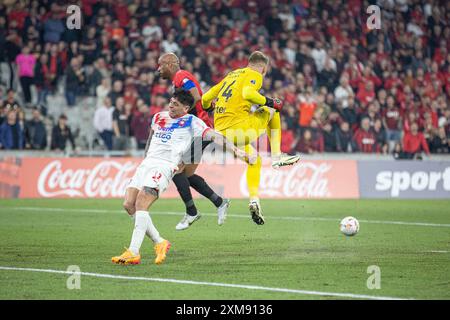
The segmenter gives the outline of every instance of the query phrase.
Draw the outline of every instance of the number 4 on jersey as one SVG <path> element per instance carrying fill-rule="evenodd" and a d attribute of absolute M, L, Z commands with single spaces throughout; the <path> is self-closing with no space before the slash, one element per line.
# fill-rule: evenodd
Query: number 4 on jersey
<path fill-rule="evenodd" d="M 235 80 L 229 84 L 223 92 L 221 96 L 226 97 L 225 102 L 228 102 L 229 99 L 232 95 L 232 91 L 231 86 L 237 81 Z M 225 81 L 223 85 L 219 92 L 226 86 L 226 82 Z"/>

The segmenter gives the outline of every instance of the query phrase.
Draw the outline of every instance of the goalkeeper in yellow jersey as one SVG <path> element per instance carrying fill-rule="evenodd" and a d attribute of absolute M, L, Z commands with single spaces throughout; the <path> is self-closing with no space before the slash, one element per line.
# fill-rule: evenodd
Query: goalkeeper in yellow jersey
<path fill-rule="evenodd" d="M 273 168 L 294 164 L 299 161 L 300 156 L 291 156 L 280 152 L 281 134 L 280 111 L 282 104 L 281 100 L 263 96 L 259 92 L 269 64 L 269 58 L 261 52 L 255 51 L 250 55 L 247 67 L 230 72 L 221 82 L 213 87 L 201 97 L 203 108 L 207 110 L 213 107 L 211 102 L 215 101 L 214 122 L 214 128 L 248 153 L 252 154 L 257 151 L 250 145 L 262 134 L 267 133 L 271 146 L 272 164 Z M 259 155 L 253 164 L 248 164 L 247 181 L 250 199 L 249 208 L 253 221 L 260 225 L 265 224 L 259 200 L 259 192 L 260 174 L 262 161 Z M 256 111 L 250 112 L 253 105 L 257 106 Z"/>

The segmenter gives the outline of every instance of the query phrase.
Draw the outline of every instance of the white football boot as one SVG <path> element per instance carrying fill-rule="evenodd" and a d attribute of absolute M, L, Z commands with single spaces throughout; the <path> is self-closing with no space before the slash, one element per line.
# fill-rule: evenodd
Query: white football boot
<path fill-rule="evenodd" d="M 274 169 L 278 169 L 280 167 L 285 166 L 292 165 L 296 163 L 300 160 L 300 156 L 296 155 L 279 154 L 281 155 L 275 156 L 273 157 L 272 162 L 272 166 Z"/>
<path fill-rule="evenodd" d="M 184 216 L 180 222 L 176 225 L 176 230 L 184 230 L 188 228 L 196 221 L 201 218 L 201 216 L 198 212 L 197 215 L 193 216 L 186 214 Z"/>
<path fill-rule="evenodd" d="M 230 205 L 230 200 L 228 199 L 223 199 L 223 203 L 217 208 L 218 218 L 218 225 L 223 225 L 225 221 L 227 216 L 227 212 Z"/>

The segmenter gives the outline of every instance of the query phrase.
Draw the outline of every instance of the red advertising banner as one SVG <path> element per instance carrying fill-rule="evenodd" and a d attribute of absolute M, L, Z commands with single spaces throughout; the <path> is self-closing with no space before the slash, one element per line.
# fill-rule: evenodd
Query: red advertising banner
<path fill-rule="evenodd" d="M 91 198 L 103 198 L 122 197 L 129 181 L 142 159 L 136 158 L 28 158 L 16 159 L 0 159 L 0 198 L 61 198 L 68 197 Z M 357 171 L 357 162 L 350 160 L 316 160 L 312 161 L 302 161 L 298 165 L 274 170 L 268 162 L 263 165 L 261 173 L 260 194 L 261 198 L 359 198 L 359 189 Z M 201 164 L 197 170 L 198 174 L 204 177 L 214 190 L 225 196 L 232 198 L 246 198 L 248 195 L 246 183 L 246 165 L 242 163 L 224 164 Z M 172 183 L 162 197 L 167 198 L 180 197 Z"/>

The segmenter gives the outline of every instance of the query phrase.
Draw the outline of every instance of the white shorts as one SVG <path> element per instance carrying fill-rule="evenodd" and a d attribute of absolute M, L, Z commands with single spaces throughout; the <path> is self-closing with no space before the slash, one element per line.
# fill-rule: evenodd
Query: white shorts
<path fill-rule="evenodd" d="M 128 188 L 135 188 L 141 190 L 146 187 L 154 188 L 158 190 L 158 195 L 161 195 L 167 188 L 174 174 L 178 168 L 173 168 L 169 166 L 161 165 L 151 165 L 151 166 L 141 163 L 136 170 L 135 174 L 131 179 L 127 187 Z"/>

